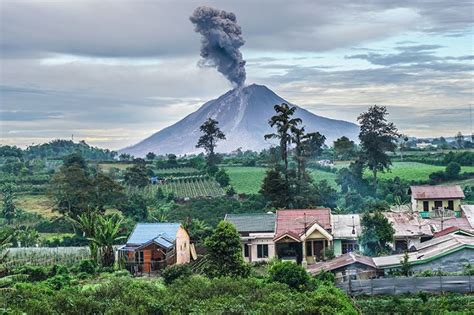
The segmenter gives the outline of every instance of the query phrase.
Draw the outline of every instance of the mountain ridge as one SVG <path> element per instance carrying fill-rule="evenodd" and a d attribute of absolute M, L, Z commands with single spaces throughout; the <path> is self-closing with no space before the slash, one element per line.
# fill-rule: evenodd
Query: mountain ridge
<path fill-rule="evenodd" d="M 204 103 L 200 108 L 174 124 L 163 129 L 134 145 L 118 150 L 141 158 L 149 152 L 160 154 L 174 153 L 179 155 L 197 153 L 202 151 L 194 147 L 200 135 L 199 127 L 206 119 L 211 118 L 218 120 L 220 129 L 226 134 L 227 140 L 219 142 L 217 148 L 217 152 L 230 152 L 240 147 L 244 150 L 252 150 L 259 151 L 270 146 L 276 142 L 264 140 L 264 135 L 273 131 L 268 124 L 268 120 L 274 113 L 274 105 L 284 103 L 298 107 L 294 116 L 302 119 L 307 132 L 313 132 L 318 131 L 327 137 L 327 144 L 342 136 L 346 136 L 352 140 L 356 140 L 359 130 L 357 125 L 346 121 L 327 118 L 314 114 L 309 111 L 283 99 L 267 87 L 262 85 L 253 84 L 248 86 L 232 89 L 217 98 Z"/>

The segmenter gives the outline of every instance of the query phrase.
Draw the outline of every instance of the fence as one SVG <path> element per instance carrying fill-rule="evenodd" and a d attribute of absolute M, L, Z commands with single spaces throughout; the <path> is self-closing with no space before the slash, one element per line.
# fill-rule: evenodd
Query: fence
<path fill-rule="evenodd" d="M 458 293 L 470 293 L 474 292 L 474 276 L 438 276 L 436 277 L 410 277 L 386 278 L 363 280 L 351 280 L 338 284 L 337 286 L 345 291 L 350 295 L 354 296 L 361 295 L 396 295 L 408 293 L 416 293 L 421 291 L 431 293 L 453 292 Z"/>

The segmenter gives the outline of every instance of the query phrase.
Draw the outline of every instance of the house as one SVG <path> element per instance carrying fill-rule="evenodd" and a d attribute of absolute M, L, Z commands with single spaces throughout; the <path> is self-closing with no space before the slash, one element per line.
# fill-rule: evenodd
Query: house
<path fill-rule="evenodd" d="M 275 230 L 275 224 L 276 214 L 269 212 L 271 213 L 263 213 L 253 214 L 249 213 L 245 214 L 226 214 L 225 219 L 223 220 L 233 223 L 240 235 L 242 246 L 242 252 L 244 259 L 248 262 L 252 262 L 267 261 L 275 257 L 275 245 L 273 241 Z"/>
<path fill-rule="evenodd" d="M 458 217 L 461 213 L 461 200 L 465 198 L 463 191 L 459 185 L 455 185 L 453 186 L 410 186 L 409 193 L 411 196 L 412 211 L 417 212 L 424 218 L 428 218 L 434 215 L 436 210 L 443 209 L 453 210 Z"/>
<path fill-rule="evenodd" d="M 274 238 L 276 253 L 277 257 L 283 260 L 289 260 L 306 265 L 323 259 L 325 250 L 333 247 L 333 237 L 331 234 L 331 218 L 330 209 L 326 208 L 318 208 L 316 209 L 298 209 L 278 210 L 276 213 L 276 225 Z"/>
<path fill-rule="evenodd" d="M 452 234 L 462 235 L 474 237 L 474 233 L 470 231 L 460 228 L 456 226 L 451 226 L 449 227 L 444 229 L 438 232 L 433 233 L 433 237 L 440 237 L 445 235 Z"/>
<path fill-rule="evenodd" d="M 432 238 L 433 234 L 430 226 L 424 222 L 424 221 L 417 213 L 411 212 L 394 212 L 390 211 L 388 212 L 384 212 L 383 214 L 394 229 L 393 249 L 397 252 L 402 252 L 408 249 L 414 245 Z"/>
<path fill-rule="evenodd" d="M 350 252 L 328 261 L 316 263 L 307 267 L 307 270 L 310 274 L 315 275 L 323 271 L 328 271 L 335 274 L 337 282 L 360 279 L 369 279 L 377 277 L 380 273 L 371 256 L 370 257 L 351 252 Z"/>
<path fill-rule="evenodd" d="M 126 261 L 126 265 L 136 271 L 148 272 L 163 268 L 168 265 L 189 263 L 191 247 L 189 235 L 183 227 L 178 223 L 137 223 L 126 244 L 119 248 L 119 256 Z"/>
<path fill-rule="evenodd" d="M 353 252 L 360 250 L 358 243 L 358 239 L 361 233 L 360 216 L 359 214 L 345 214 L 343 215 L 331 215 L 331 226 L 333 239 L 333 243 L 334 255 L 337 256 L 348 253 Z"/>
<path fill-rule="evenodd" d="M 465 217 L 468 221 L 471 227 L 474 229 L 474 205 L 461 205 L 462 215 L 462 217 Z"/>
<path fill-rule="evenodd" d="M 408 261 L 411 266 L 410 270 L 413 272 L 419 272 L 427 270 L 450 272 L 461 272 L 466 264 L 474 264 L 474 237 L 464 235 L 448 234 L 419 244 L 414 247 L 416 251 L 408 253 Z M 399 269 L 405 254 L 397 254 L 388 256 L 374 257 L 373 261 L 378 268 L 387 272 L 393 269 Z"/>

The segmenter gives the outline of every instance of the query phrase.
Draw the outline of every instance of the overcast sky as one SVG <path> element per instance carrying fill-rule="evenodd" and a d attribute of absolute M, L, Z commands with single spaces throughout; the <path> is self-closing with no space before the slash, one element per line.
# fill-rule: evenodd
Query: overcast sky
<path fill-rule="evenodd" d="M 0 80 L 0 143 L 23 146 L 71 136 L 97 146 L 118 149 L 134 143 L 175 122 L 195 110 L 206 101 L 219 96 L 233 86 L 213 68 L 198 68 L 200 35 L 195 33 L 189 17 L 198 5 L 209 5 L 235 13 L 246 42 L 241 51 L 246 61 L 247 83 L 265 84 L 282 97 L 319 115 L 355 122 L 358 114 L 373 104 L 386 105 L 394 122 L 403 133 L 414 136 L 450 136 L 459 131 L 470 135 L 469 104 L 473 102 L 473 5 L 468 0 L 444 1 L 391 0 L 371 1 L 295 1 L 281 0 L 255 1 L 142 1 L 138 0 L 120 1 L 44 1 L 0 0 L 1 19 L 0 38 L 1 59 Z"/>

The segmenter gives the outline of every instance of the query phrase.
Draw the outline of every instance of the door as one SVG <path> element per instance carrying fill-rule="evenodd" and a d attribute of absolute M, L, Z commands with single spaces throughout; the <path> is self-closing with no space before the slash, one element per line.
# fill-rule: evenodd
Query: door
<path fill-rule="evenodd" d="M 314 256 L 316 256 L 318 260 L 322 260 L 323 256 L 324 245 L 323 240 L 319 241 L 313 241 L 313 246 L 314 246 L 313 250 Z"/>

